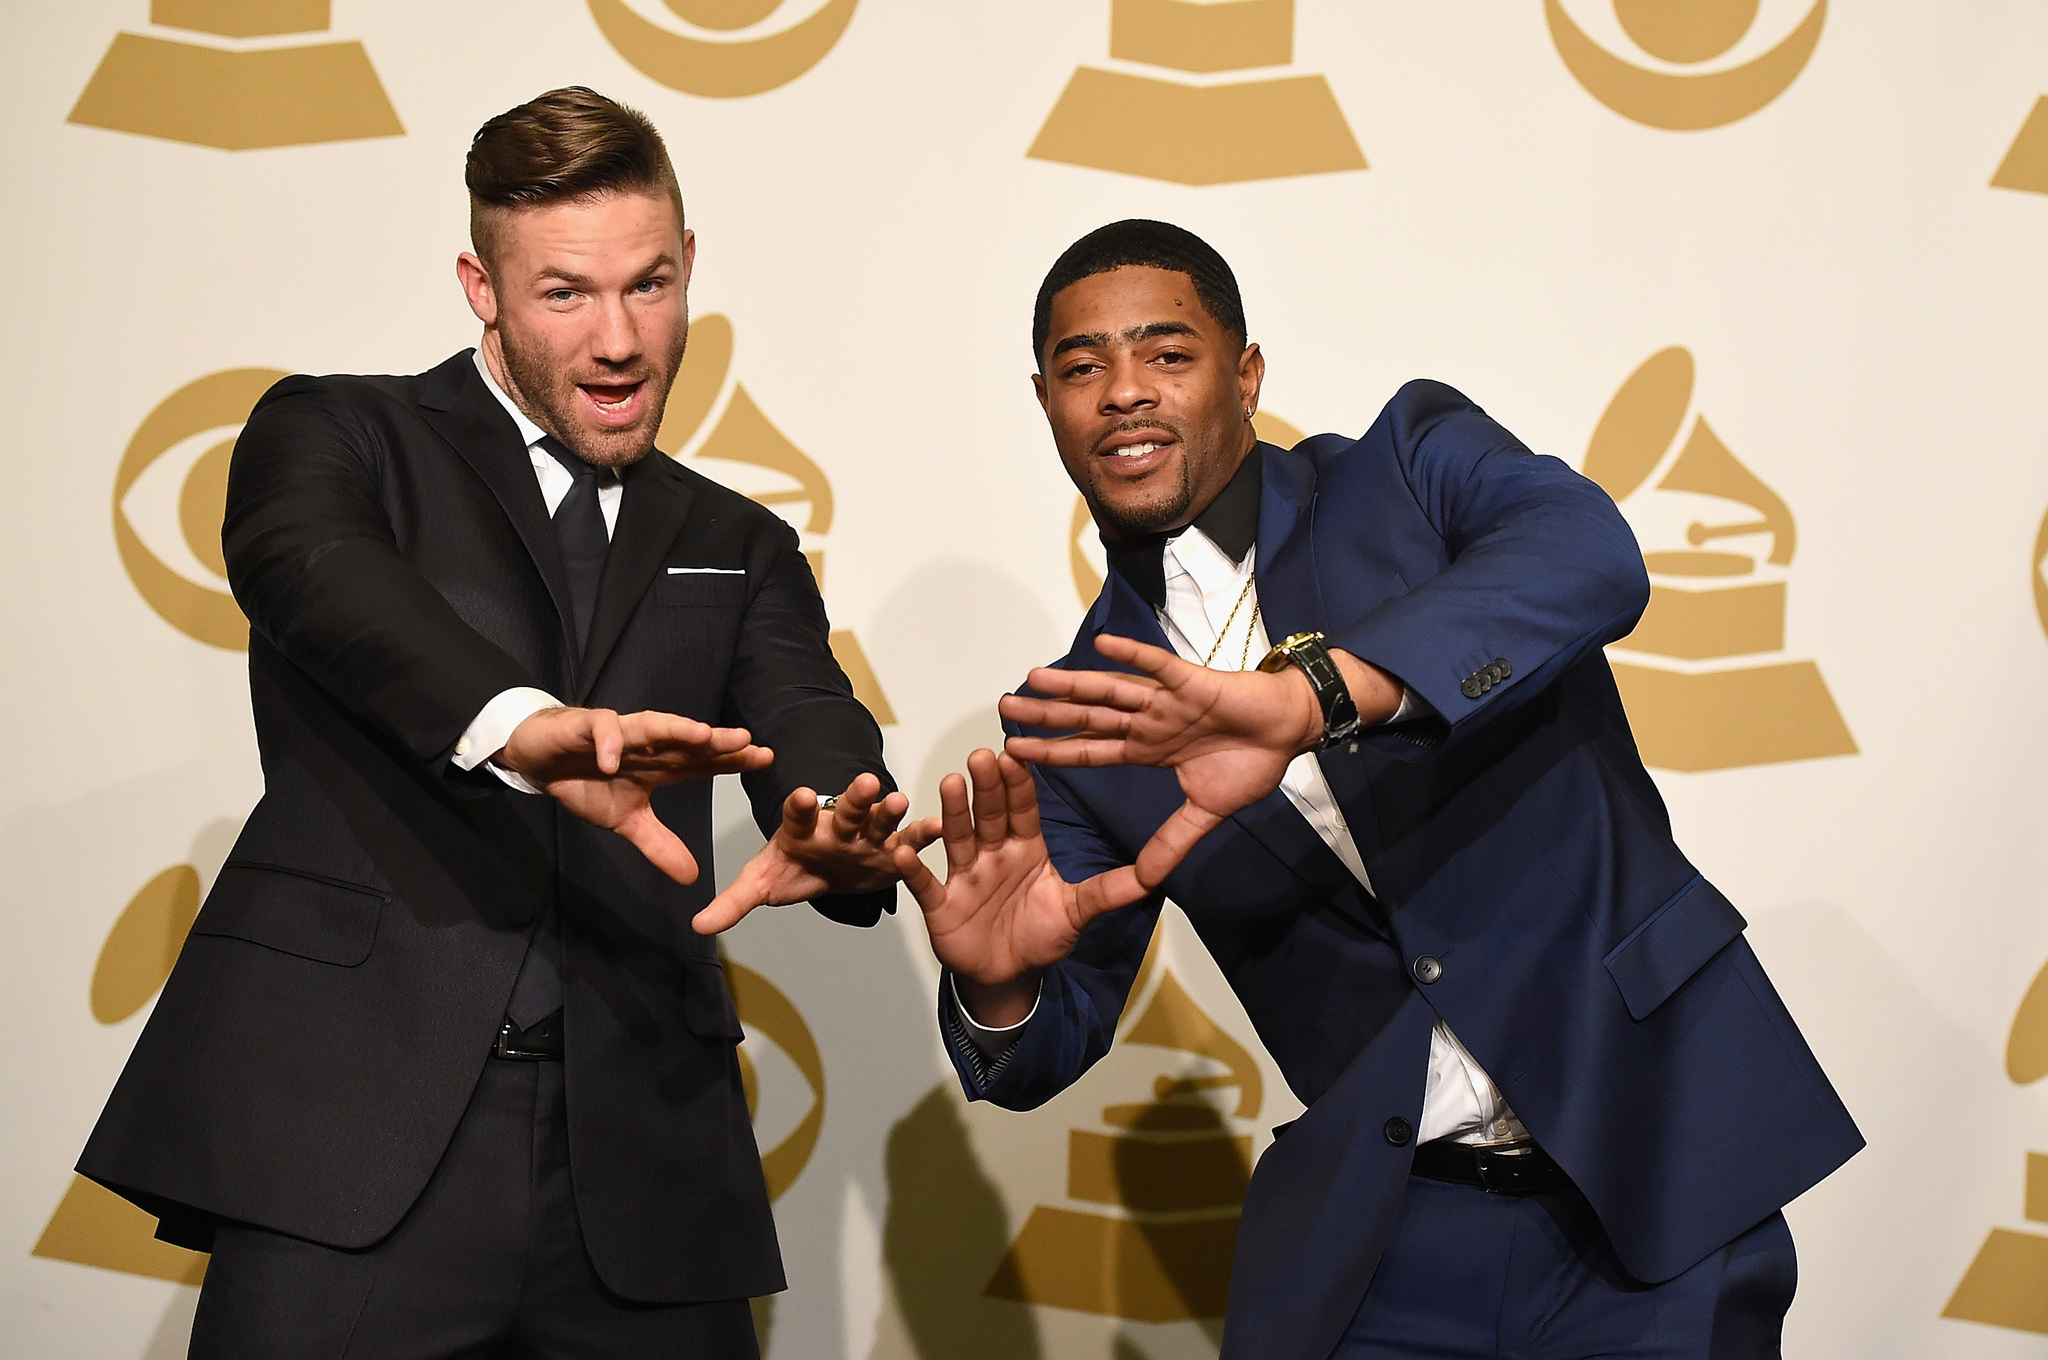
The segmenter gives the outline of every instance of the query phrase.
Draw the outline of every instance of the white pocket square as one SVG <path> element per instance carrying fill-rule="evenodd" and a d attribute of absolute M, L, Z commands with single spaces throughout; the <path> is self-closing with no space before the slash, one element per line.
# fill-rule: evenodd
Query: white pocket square
<path fill-rule="evenodd" d="M 699 574 L 746 575 L 744 569 L 739 569 L 708 567 L 679 567 L 671 566 L 666 569 L 668 574 Z"/>

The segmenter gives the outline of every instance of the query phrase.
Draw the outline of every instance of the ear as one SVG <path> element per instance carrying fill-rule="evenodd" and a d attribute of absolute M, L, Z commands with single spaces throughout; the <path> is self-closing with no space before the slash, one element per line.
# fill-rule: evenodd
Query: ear
<path fill-rule="evenodd" d="M 1033 372 L 1032 381 L 1037 399 L 1043 411 L 1049 416 L 1049 397 L 1043 373 Z"/>
<path fill-rule="evenodd" d="M 1247 412 L 1256 412 L 1265 372 L 1265 363 L 1262 352 L 1256 343 L 1248 343 L 1240 357 L 1238 365 L 1238 376 L 1243 409 Z"/>
<path fill-rule="evenodd" d="M 693 229 L 685 228 L 682 233 L 681 275 L 683 288 L 686 292 L 693 270 L 696 251 L 696 237 Z"/>
<path fill-rule="evenodd" d="M 463 252 L 457 257 L 456 268 L 459 280 L 472 311 L 487 328 L 496 324 L 500 311 L 495 289 L 488 270 L 478 256 L 471 252 Z"/>

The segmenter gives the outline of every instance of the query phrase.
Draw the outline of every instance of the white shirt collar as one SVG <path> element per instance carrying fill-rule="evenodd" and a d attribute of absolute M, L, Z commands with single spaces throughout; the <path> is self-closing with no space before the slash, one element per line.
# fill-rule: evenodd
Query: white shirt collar
<path fill-rule="evenodd" d="M 495 380 L 480 347 L 472 353 L 474 362 L 488 389 L 514 421 L 526 446 L 530 449 L 545 437 L 546 433 L 521 411 Z"/>

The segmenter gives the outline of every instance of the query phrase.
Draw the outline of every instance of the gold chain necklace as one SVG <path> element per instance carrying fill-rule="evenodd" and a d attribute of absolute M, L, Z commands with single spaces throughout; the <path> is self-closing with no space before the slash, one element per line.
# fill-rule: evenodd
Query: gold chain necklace
<path fill-rule="evenodd" d="M 1204 667 L 1210 668 L 1225 641 L 1245 599 L 1249 596 L 1256 578 L 1249 575 L 1214 644 L 1205 658 Z M 1261 608 L 1255 601 L 1253 614 L 1247 629 L 1239 670 L 1247 669 L 1252 636 L 1255 631 Z"/>

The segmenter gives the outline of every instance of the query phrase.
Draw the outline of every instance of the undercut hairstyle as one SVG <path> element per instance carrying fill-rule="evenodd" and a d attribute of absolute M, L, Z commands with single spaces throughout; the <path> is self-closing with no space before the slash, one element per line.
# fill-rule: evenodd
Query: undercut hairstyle
<path fill-rule="evenodd" d="M 1150 267 L 1187 274 L 1203 307 L 1242 346 L 1248 338 L 1240 291 L 1233 272 L 1218 251 L 1193 233 L 1169 223 L 1145 219 L 1127 219 L 1095 229 L 1071 245 L 1052 266 L 1037 294 L 1033 320 L 1033 358 L 1042 370 L 1049 336 L 1052 299 L 1062 290 L 1085 279 L 1123 267 Z"/>
<path fill-rule="evenodd" d="M 583 86 L 555 89 L 487 121 L 474 136 L 464 171 L 471 204 L 470 230 L 473 248 L 488 266 L 493 261 L 497 230 L 508 212 L 622 193 L 666 193 L 674 206 L 679 232 L 685 219 L 678 181 L 662 138 L 648 117 Z"/>

